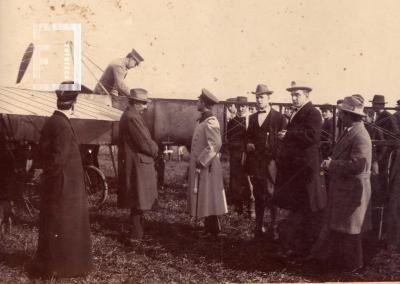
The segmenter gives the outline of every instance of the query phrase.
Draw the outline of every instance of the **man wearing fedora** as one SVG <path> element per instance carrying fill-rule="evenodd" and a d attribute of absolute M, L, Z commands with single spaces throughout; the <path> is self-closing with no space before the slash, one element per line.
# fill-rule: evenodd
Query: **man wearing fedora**
<path fill-rule="evenodd" d="M 243 214 L 243 207 L 247 206 L 248 211 L 251 215 L 251 190 L 248 177 L 242 164 L 243 156 L 245 152 L 245 146 L 246 131 L 249 123 L 248 106 L 247 97 L 241 96 L 237 96 L 235 104 L 237 111 L 236 116 L 228 122 L 227 129 L 227 138 L 229 150 L 230 181 L 228 195 L 227 193 L 228 202 L 234 205 L 235 211 L 239 214 Z"/>
<path fill-rule="evenodd" d="M 92 268 L 92 255 L 87 198 L 84 181 L 84 173 L 78 141 L 70 121 L 77 96 L 81 92 L 68 90 L 73 81 L 62 82 L 56 93 L 57 97 L 57 109 L 45 123 L 42 129 L 39 144 L 39 161 L 43 168 L 40 211 L 39 220 L 39 235 L 37 252 L 31 270 L 32 276 L 53 277 L 74 277 L 87 275 Z M 91 91 L 83 86 L 81 93 L 86 93 Z"/>
<path fill-rule="evenodd" d="M 143 57 L 133 48 L 132 51 L 127 54 L 126 57 L 113 60 L 107 67 L 101 77 L 94 90 L 94 93 L 99 94 L 105 94 L 115 96 L 123 96 L 130 97 L 130 88 L 123 82 L 127 74 L 128 70 L 137 67 L 140 63 L 144 61 Z"/>
<path fill-rule="evenodd" d="M 290 211 L 288 218 L 280 230 L 283 234 L 282 244 L 287 247 L 289 255 L 293 253 L 302 255 L 308 252 L 319 233 L 323 215 L 322 211 L 325 207 L 326 203 L 326 191 L 324 183 L 321 179 L 320 174 L 320 161 L 319 148 L 322 123 L 321 114 L 313 105 L 309 99 L 309 95 L 312 89 L 310 87 L 298 85 L 293 81 L 291 87 L 287 88 L 292 98 L 294 111 L 291 116 L 286 131 L 282 131 L 279 136 L 282 141 L 282 145 L 278 160 L 278 174 L 277 179 L 276 192 L 274 200 L 277 206 Z"/>
<path fill-rule="evenodd" d="M 148 92 L 144 89 L 131 89 L 128 99 L 129 104 L 121 117 L 119 124 L 118 165 L 119 177 L 118 198 L 118 208 L 129 208 L 131 211 L 130 218 L 131 232 L 130 230 L 129 240 L 142 240 L 144 232 L 143 233 L 142 219 L 143 211 L 151 209 L 157 197 L 157 181 L 155 167 L 155 160 L 158 155 L 158 147 L 155 141 L 152 140 L 151 135 L 142 116 L 143 112 L 146 111 L 148 102 Z"/>
<path fill-rule="evenodd" d="M 322 162 L 321 167 L 328 172 L 330 177 L 329 194 L 327 210 L 327 220 L 328 232 L 320 251 L 315 251 L 314 257 L 319 260 L 323 261 L 323 265 L 331 264 L 336 268 L 346 271 L 355 271 L 363 266 L 363 255 L 361 234 L 364 228 L 364 224 L 370 222 L 366 219 L 371 195 L 370 173 L 372 150 L 371 140 L 362 120 L 365 115 L 363 111 L 364 104 L 364 100 L 361 95 L 346 96 L 340 107 L 340 116 L 343 122 L 345 129 L 334 148 L 332 156 Z"/>
<path fill-rule="evenodd" d="M 258 112 L 250 116 L 249 120 L 249 124 L 246 135 L 246 167 L 253 186 L 253 192 L 255 200 L 256 223 L 255 230 L 255 237 L 258 238 L 263 236 L 266 230 L 264 226 L 264 218 L 265 208 L 268 207 L 271 212 L 271 223 L 268 229 L 273 239 L 278 239 L 277 224 L 277 216 L 278 210 L 271 202 L 274 192 L 276 177 L 276 160 L 279 146 L 278 139 L 278 133 L 286 127 L 286 121 L 282 114 L 273 109 L 270 105 L 270 97 L 273 92 L 269 90 L 267 86 L 263 84 L 259 84 L 253 93 L 256 97 L 256 101 Z"/>
<path fill-rule="evenodd" d="M 212 113 L 212 106 L 219 102 L 216 96 L 207 90 L 202 88 L 197 104 L 197 108 L 201 115 L 195 128 L 192 140 L 189 167 L 189 176 L 187 197 L 189 214 L 194 217 L 196 221 L 200 218 L 204 218 L 204 236 L 217 237 L 221 230 L 220 222 L 218 216 L 227 213 L 227 206 L 225 193 L 223 183 L 223 175 L 219 155 L 222 144 L 219 121 Z"/>

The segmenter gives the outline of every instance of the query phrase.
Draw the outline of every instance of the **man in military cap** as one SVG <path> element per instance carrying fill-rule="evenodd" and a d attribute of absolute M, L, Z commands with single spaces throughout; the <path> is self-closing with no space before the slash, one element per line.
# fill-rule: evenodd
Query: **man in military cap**
<path fill-rule="evenodd" d="M 198 218 L 205 218 L 204 223 L 204 234 L 216 237 L 220 233 L 221 228 L 218 216 L 227 213 L 227 206 L 223 182 L 222 168 L 220 161 L 219 154 L 222 144 L 219 121 L 212 113 L 212 106 L 219 102 L 219 101 L 212 93 L 205 89 L 202 90 L 197 103 L 197 108 L 201 115 L 196 126 L 192 139 L 189 167 L 188 196 L 188 209 L 192 217 L 194 215 L 196 222 Z"/>
<path fill-rule="evenodd" d="M 127 208 L 131 209 L 130 222 L 131 228 L 129 238 L 130 241 L 143 239 L 143 234 L 142 219 L 143 211 L 151 209 L 157 197 L 157 181 L 155 167 L 155 160 L 158 155 L 158 145 L 152 139 L 149 131 L 142 117 L 143 112 L 146 111 L 148 102 L 148 92 L 144 89 L 131 89 L 128 98 L 129 105 L 122 115 L 119 123 L 118 168 L 119 172 L 118 203 L 118 208 Z"/>
<path fill-rule="evenodd" d="M 227 138 L 229 150 L 230 181 L 229 188 L 228 201 L 234 205 L 235 211 L 239 214 L 243 214 L 243 206 L 246 205 L 249 210 L 250 215 L 251 213 L 251 191 L 248 176 L 242 164 L 245 152 L 245 144 L 246 132 L 249 122 L 247 97 L 240 96 L 236 98 L 235 104 L 237 111 L 236 116 L 228 122 L 227 129 Z"/>
<path fill-rule="evenodd" d="M 144 61 L 143 57 L 133 48 L 132 51 L 127 54 L 125 58 L 116 59 L 109 64 L 101 77 L 94 90 L 95 93 L 100 94 L 106 94 L 116 96 L 123 96 L 130 97 L 130 88 L 123 82 L 127 74 L 128 70 L 137 67 L 140 63 Z"/>
<path fill-rule="evenodd" d="M 246 135 L 246 156 L 247 154 L 246 165 L 247 171 L 251 179 L 255 201 L 256 224 L 255 231 L 255 237 L 258 238 L 263 236 L 266 230 L 264 226 L 264 218 L 265 208 L 268 207 L 271 212 L 271 223 L 268 229 L 273 239 L 278 239 L 277 224 L 277 217 L 278 209 L 271 203 L 274 192 L 276 177 L 276 160 L 279 146 L 278 139 L 278 133 L 286 128 L 286 120 L 282 114 L 271 108 L 270 103 L 270 97 L 273 92 L 269 90 L 267 86 L 263 84 L 259 84 L 253 94 L 255 94 L 258 111 L 250 116 L 248 129 Z"/>
<path fill-rule="evenodd" d="M 320 108 L 322 114 L 323 122 L 321 136 L 321 142 L 323 142 L 321 145 L 321 154 L 323 159 L 327 158 L 330 155 L 332 143 L 334 139 L 333 138 L 333 129 L 334 125 L 333 118 L 333 109 L 331 105 L 327 104 L 323 104 Z"/>
<path fill-rule="evenodd" d="M 291 95 L 294 111 L 287 126 L 287 131 L 283 131 L 279 134 L 282 141 L 282 146 L 278 160 L 279 164 L 278 170 L 277 187 L 276 193 L 274 198 L 277 206 L 290 211 L 286 227 L 284 244 L 289 248 L 289 253 L 294 253 L 302 255 L 308 252 L 312 244 L 318 236 L 323 214 L 321 210 L 325 208 L 326 202 L 326 191 L 320 177 L 320 160 L 319 149 L 322 121 L 320 112 L 313 106 L 309 98 L 310 93 L 312 90 L 310 87 L 298 85 L 293 81 L 291 87 L 287 88 Z"/>
<path fill-rule="evenodd" d="M 78 141 L 70 121 L 74 104 L 79 92 L 68 90 L 74 82 L 69 81 L 62 83 L 57 91 L 57 109 L 46 122 L 42 129 L 39 145 L 40 162 L 43 168 L 41 203 L 39 222 L 39 233 L 38 248 L 31 272 L 39 276 L 53 277 L 70 277 L 83 276 L 89 273 L 92 267 L 92 255 L 87 198 L 84 181 L 84 173 Z M 82 88 L 82 92 L 89 92 L 87 88 Z"/>

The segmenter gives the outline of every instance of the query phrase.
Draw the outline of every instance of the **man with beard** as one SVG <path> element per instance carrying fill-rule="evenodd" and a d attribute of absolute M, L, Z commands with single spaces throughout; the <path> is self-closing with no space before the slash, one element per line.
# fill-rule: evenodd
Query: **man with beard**
<path fill-rule="evenodd" d="M 217 237 L 221 230 L 221 226 L 218 216 L 227 213 L 227 206 L 223 182 L 222 168 L 220 161 L 219 154 L 222 144 L 219 122 L 216 117 L 212 114 L 211 107 L 220 101 L 216 98 L 212 93 L 205 89 L 202 90 L 197 103 L 197 108 L 201 115 L 196 126 L 192 139 L 189 167 L 188 205 L 188 209 L 192 217 L 194 215 L 196 222 L 198 218 L 204 218 L 204 236 Z"/>
<path fill-rule="evenodd" d="M 290 211 L 286 224 L 283 243 L 288 250 L 289 254 L 303 255 L 308 253 L 311 246 L 318 236 L 323 216 L 322 210 L 326 204 L 326 191 L 325 186 L 320 177 L 320 162 L 319 147 L 322 121 L 320 112 L 314 107 L 309 99 L 309 95 L 312 89 L 305 86 L 299 86 L 292 82 L 291 87 L 287 89 L 291 94 L 294 111 L 291 116 L 286 131 L 282 131 L 279 135 L 282 140 L 282 146 L 278 160 L 278 173 L 276 194 L 274 199 L 277 206 Z"/>
<path fill-rule="evenodd" d="M 138 241 L 142 240 L 144 233 L 142 224 L 143 212 L 151 209 L 157 197 L 157 181 L 155 167 L 155 160 L 158 155 L 158 146 L 152 139 L 149 131 L 142 117 L 143 112 L 147 109 L 147 105 L 149 101 L 147 91 L 139 88 L 137 89 L 132 89 L 128 98 L 129 105 L 122 115 L 119 124 L 118 167 L 119 172 L 118 205 L 121 208 L 130 208 L 130 222 L 131 228 L 129 237 L 129 241 Z"/>
<path fill-rule="evenodd" d="M 254 92 L 258 109 L 257 113 L 251 115 L 249 119 L 249 126 L 246 135 L 247 170 L 253 186 L 253 191 L 255 199 L 256 224 L 255 231 L 255 237 L 258 238 L 263 236 L 266 230 L 264 226 L 264 219 L 265 207 L 269 208 L 271 212 L 271 223 L 268 229 L 272 237 L 275 241 L 278 237 L 277 226 L 277 219 L 278 209 L 271 203 L 274 192 L 276 177 L 276 159 L 278 151 L 278 133 L 284 129 L 286 125 L 286 120 L 280 113 L 271 108 L 270 103 L 270 97 L 273 92 L 269 90 L 267 86 L 263 84 L 259 84 Z"/>

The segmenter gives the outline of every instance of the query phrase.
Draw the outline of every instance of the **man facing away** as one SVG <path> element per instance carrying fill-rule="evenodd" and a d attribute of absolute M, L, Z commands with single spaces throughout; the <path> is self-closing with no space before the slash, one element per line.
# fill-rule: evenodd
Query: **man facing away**
<path fill-rule="evenodd" d="M 258 112 L 249 116 L 249 125 L 246 135 L 246 150 L 247 158 L 246 165 L 253 187 L 253 192 L 255 199 L 255 208 L 256 218 L 255 237 L 261 237 L 265 233 L 264 220 L 265 207 L 269 208 L 271 212 L 271 220 L 270 229 L 273 239 L 278 239 L 277 226 L 277 217 L 278 209 L 272 203 L 276 179 L 276 159 L 278 151 L 278 133 L 286 127 L 286 120 L 283 115 L 271 108 L 270 103 L 270 97 L 273 92 L 269 90 L 266 85 L 258 84 L 255 93 Z"/>
<path fill-rule="evenodd" d="M 140 89 L 132 89 L 128 98 L 129 105 L 122 115 L 119 124 L 118 167 L 119 172 L 118 203 L 118 207 L 123 208 L 128 208 L 131 210 L 130 221 L 131 228 L 129 238 L 130 241 L 141 240 L 144 234 L 142 224 L 142 219 L 143 211 L 151 209 L 157 197 L 157 181 L 155 167 L 155 160 L 158 155 L 158 146 L 152 139 L 149 131 L 142 117 L 143 112 L 147 109 L 148 99 L 148 94 L 146 90 Z"/>
<path fill-rule="evenodd" d="M 211 112 L 212 106 L 219 102 L 217 98 L 212 93 L 205 89 L 202 90 L 197 103 L 197 109 L 201 114 L 193 134 L 191 148 L 189 167 L 188 208 L 191 216 L 195 216 L 196 222 L 198 218 L 205 218 L 204 223 L 204 231 L 205 235 L 218 236 L 221 230 L 220 222 L 217 216 L 227 213 L 227 206 L 223 182 L 223 176 L 222 169 L 218 152 L 222 146 L 222 142 L 219 123 L 216 117 Z"/>
<path fill-rule="evenodd" d="M 43 171 L 39 225 L 39 236 L 37 253 L 32 268 L 33 276 L 58 277 L 72 277 L 83 276 L 89 273 L 92 268 L 92 255 L 87 198 L 84 181 L 84 172 L 77 138 L 70 122 L 70 118 L 79 92 L 67 90 L 68 86 L 74 82 L 68 81 L 61 84 L 60 88 L 56 91 L 57 97 L 57 109 L 47 121 L 43 127 L 39 144 L 40 162 L 43 167 Z"/>

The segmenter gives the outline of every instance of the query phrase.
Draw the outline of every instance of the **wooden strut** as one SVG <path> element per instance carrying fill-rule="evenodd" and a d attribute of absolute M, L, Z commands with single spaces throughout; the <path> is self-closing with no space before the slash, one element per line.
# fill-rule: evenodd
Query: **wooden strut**
<path fill-rule="evenodd" d="M 116 176 L 118 179 L 118 174 L 115 163 L 114 156 L 113 152 L 112 145 L 109 145 L 109 148 L 112 162 L 113 168 L 115 174 L 115 178 Z"/>

